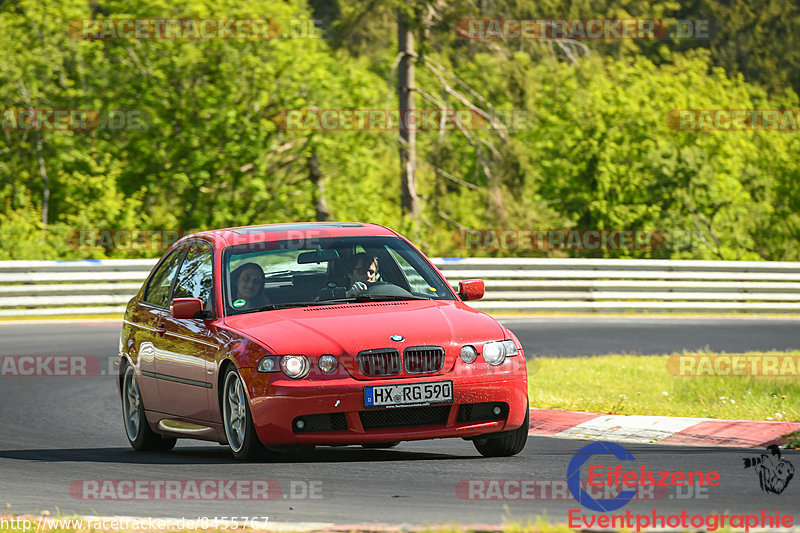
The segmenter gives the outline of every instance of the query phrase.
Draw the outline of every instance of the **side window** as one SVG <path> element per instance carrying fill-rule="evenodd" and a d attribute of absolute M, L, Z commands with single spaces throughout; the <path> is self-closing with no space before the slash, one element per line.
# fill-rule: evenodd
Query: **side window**
<path fill-rule="evenodd" d="M 184 254 L 186 248 L 181 248 L 172 252 L 160 265 L 150 278 L 144 297 L 144 301 L 151 304 L 168 308 L 170 301 L 170 290 L 180 261 Z"/>
<path fill-rule="evenodd" d="M 211 249 L 207 245 L 200 243 L 193 243 L 189 249 L 187 256 L 182 265 L 178 277 L 178 281 L 175 289 L 173 298 L 199 298 L 203 303 L 203 310 L 209 310 L 212 298 L 213 278 L 213 266 Z"/>

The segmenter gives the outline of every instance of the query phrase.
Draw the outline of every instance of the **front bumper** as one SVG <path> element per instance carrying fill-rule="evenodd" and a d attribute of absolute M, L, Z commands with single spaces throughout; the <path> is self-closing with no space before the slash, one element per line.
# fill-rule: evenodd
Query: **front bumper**
<path fill-rule="evenodd" d="M 343 378 L 322 381 L 290 380 L 276 374 L 260 374 L 254 369 L 239 369 L 248 390 L 253 421 L 260 440 L 266 445 L 318 444 L 323 445 L 338 445 L 458 437 L 470 437 L 518 428 L 523 424 L 527 407 L 527 376 L 518 372 L 476 376 L 435 375 L 424 378 L 365 381 Z M 453 402 L 428 406 L 398 407 L 389 409 L 365 408 L 364 387 L 371 385 L 387 385 L 416 382 L 453 380 Z M 300 430 L 295 426 L 298 419 L 304 419 L 304 429 Z M 492 411 L 495 406 L 501 407 L 497 416 Z"/>

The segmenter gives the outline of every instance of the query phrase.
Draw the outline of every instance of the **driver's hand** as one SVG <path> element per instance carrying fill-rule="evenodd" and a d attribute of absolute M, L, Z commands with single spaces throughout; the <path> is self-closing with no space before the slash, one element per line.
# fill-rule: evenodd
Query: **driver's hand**
<path fill-rule="evenodd" d="M 365 283 L 359 281 L 354 283 L 352 287 L 346 292 L 346 297 L 354 297 L 362 295 L 366 292 L 368 287 Z"/>

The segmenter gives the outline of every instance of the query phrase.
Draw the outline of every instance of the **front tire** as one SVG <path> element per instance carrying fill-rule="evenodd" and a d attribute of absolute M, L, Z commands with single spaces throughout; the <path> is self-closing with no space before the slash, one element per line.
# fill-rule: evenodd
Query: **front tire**
<path fill-rule="evenodd" d="M 473 443 L 478 452 L 485 457 L 506 457 L 515 455 L 522 451 L 527 442 L 529 426 L 529 409 L 527 403 L 524 421 L 521 427 L 515 430 L 508 431 L 499 433 L 494 436 L 489 436 L 474 439 Z"/>
<path fill-rule="evenodd" d="M 236 460 L 247 461 L 264 458 L 267 454 L 267 450 L 260 441 L 256 433 L 242 379 L 235 368 L 231 366 L 225 373 L 223 384 L 221 402 L 221 410 L 223 414 L 223 424 L 229 447 Z"/>
<path fill-rule="evenodd" d="M 132 366 L 125 364 L 122 386 L 122 402 L 123 420 L 128 440 L 132 447 L 139 451 L 168 451 L 174 447 L 177 439 L 164 437 L 152 431 L 146 419 L 145 411 L 140 392 L 136 379 L 135 371 Z"/>

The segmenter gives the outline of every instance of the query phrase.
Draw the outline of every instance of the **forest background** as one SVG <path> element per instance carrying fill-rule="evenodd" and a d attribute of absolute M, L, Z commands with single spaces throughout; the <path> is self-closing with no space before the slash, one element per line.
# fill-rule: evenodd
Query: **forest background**
<path fill-rule="evenodd" d="M 126 231 L 178 232 L 274 222 L 328 220 L 376 222 L 397 229 L 431 256 L 620 257 L 800 261 L 800 160 L 800 125 L 777 130 L 683 130 L 669 120 L 679 109 L 800 110 L 800 8 L 794 0 L 574 0 L 333 0 L 243 1 L 221 0 L 0 0 L 0 106 L 5 114 L 0 143 L 0 260 L 158 257 L 164 252 L 157 246 L 85 245 L 79 232 Z M 287 110 L 312 110 L 388 110 L 400 108 L 401 93 L 408 89 L 418 110 L 466 110 L 483 119 L 479 128 L 430 128 L 414 131 L 411 199 L 407 174 L 408 135 L 396 129 L 286 127 Z M 591 19 L 659 19 L 670 31 L 660 39 L 467 39 L 464 19 Z M 268 39 L 92 39 L 74 32 L 76 20 L 105 19 L 277 19 L 281 32 Z M 558 231 L 567 229 L 643 231 L 678 237 L 655 249 L 545 250 L 504 246 L 465 247 L 465 231 Z M 85 131 L 13 128 L 8 119 L 24 109 L 93 110 L 101 122 Z M 678 36 L 679 24 L 711 29 Z"/>

